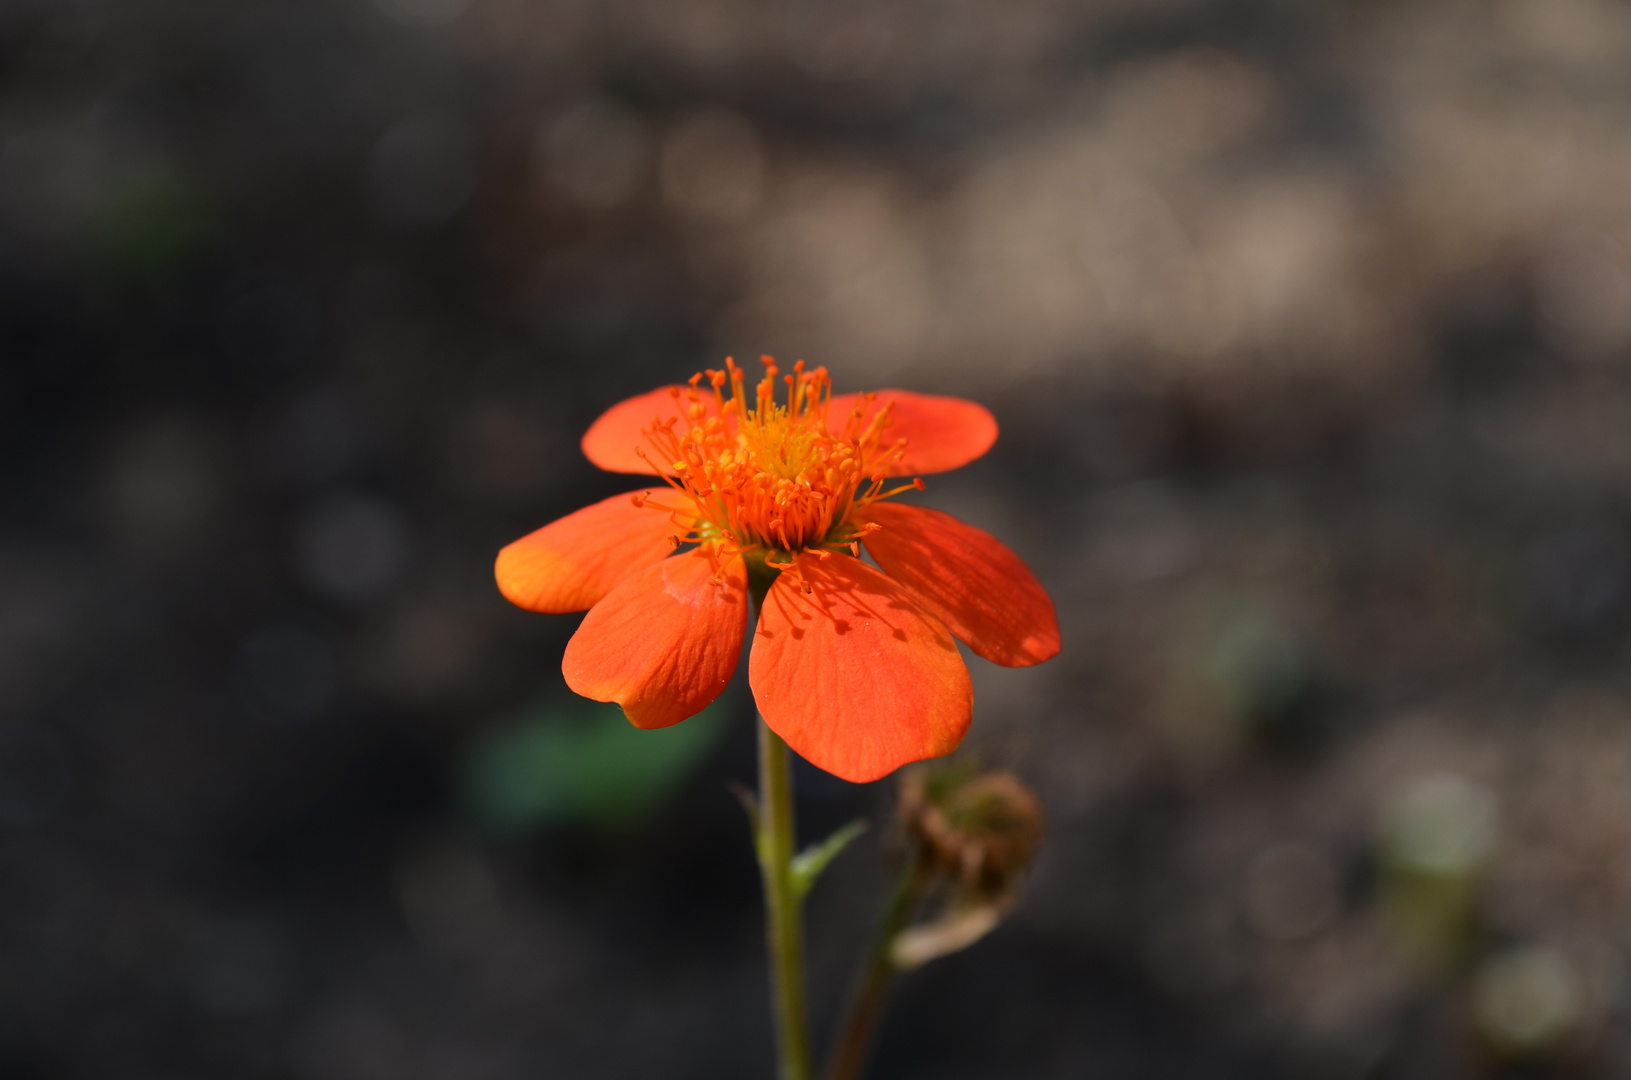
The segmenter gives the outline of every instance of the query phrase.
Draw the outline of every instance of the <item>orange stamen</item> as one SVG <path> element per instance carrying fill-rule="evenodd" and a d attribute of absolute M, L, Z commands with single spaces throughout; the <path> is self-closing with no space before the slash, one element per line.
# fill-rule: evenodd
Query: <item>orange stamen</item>
<path fill-rule="evenodd" d="M 685 418 L 656 422 L 644 432 L 652 453 L 636 450 L 646 462 L 668 461 L 668 469 L 653 468 L 688 504 L 684 509 L 660 505 L 645 492 L 636 503 L 667 511 L 686 532 L 682 542 L 702 544 L 718 556 L 759 550 L 768 565 L 779 570 L 795 566 L 794 553 L 810 552 L 824 558 L 834 549 L 859 553 L 858 540 L 876 527 L 851 524 L 868 504 L 923 485 L 921 481 L 884 491 L 883 478 L 904 450 L 905 440 L 884 441 L 892 409 L 888 402 L 863 424 L 866 412 L 876 395 L 862 396 L 835 433 L 827 425 L 832 383 L 825 368 L 808 369 L 801 359 L 785 376 L 769 356 L 762 358 L 766 371 L 749 399 L 742 369 L 727 357 L 724 371 L 702 371 L 672 392 Z M 704 406 L 702 379 L 712 393 L 716 416 Z M 775 401 L 778 382 L 786 387 L 784 405 Z"/>

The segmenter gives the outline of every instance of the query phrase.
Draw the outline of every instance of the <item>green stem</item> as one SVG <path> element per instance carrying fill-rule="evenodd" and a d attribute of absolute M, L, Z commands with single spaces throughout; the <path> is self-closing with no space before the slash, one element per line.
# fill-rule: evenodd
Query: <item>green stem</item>
<path fill-rule="evenodd" d="M 860 1080 L 871 1051 L 875 1034 L 887 1002 L 888 993 L 896 970 L 889 956 L 890 945 L 907 923 L 922 896 L 929 877 L 919 852 L 914 845 L 856 975 L 843 1022 L 834 1041 L 824 1080 Z"/>
<path fill-rule="evenodd" d="M 760 720 L 758 735 L 760 787 L 756 844 L 764 886 L 771 985 L 777 1034 L 780 1080 L 810 1080 L 811 1072 L 804 994 L 803 936 L 800 899 L 794 889 L 790 870 L 795 844 L 790 752 L 785 742 Z"/>

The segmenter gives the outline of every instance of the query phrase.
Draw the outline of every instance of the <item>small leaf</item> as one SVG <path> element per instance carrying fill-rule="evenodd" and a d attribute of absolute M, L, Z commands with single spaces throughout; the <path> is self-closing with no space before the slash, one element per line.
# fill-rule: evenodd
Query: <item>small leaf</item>
<path fill-rule="evenodd" d="M 807 848 L 793 859 L 790 866 L 790 877 L 795 894 L 801 898 L 808 893 L 821 873 L 848 844 L 867 829 L 866 820 L 858 819 L 838 830 L 821 843 Z"/>

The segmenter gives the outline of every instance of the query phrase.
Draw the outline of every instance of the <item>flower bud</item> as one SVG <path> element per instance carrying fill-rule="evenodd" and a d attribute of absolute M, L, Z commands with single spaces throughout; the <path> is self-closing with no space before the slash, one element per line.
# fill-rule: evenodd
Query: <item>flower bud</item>
<path fill-rule="evenodd" d="M 931 870 L 955 887 L 989 901 L 1010 901 L 1033 859 L 1043 833 L 1045 819 L 1038 799 L 1020 779 L 1008 772 L 976 774 L 962 765 L 939 765 L 904 771 L 900 782 L 899 817 L 906 834 L 920 846 Z"/>

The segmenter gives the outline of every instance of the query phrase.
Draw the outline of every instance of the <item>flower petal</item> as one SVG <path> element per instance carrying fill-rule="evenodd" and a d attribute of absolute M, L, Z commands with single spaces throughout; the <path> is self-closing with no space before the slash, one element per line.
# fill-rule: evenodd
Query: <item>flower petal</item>
<path fill-rule="evenodd" d="M 884 502 L 870 505 L 861 518 L 883 527 L 867 535 L 862 542 L 884 572 L 910 590 L 926 608 L 984 659 L 1009 667 L 1031 666 L 1056 656 L 1061 646 L 1055 607 L 1045 590 L 1019 557 L 991 535 L 942 512 L 918 506 Z"/>
<path fill-rule="evenodd" d="M 606 471 L 654 475 L 653 465 L 636 452 L 637 448 L 652 451 L 644 432 L 658 420 L 679 419 L 684 421 L 688 387 L 666 386 L 625 400 L 607 410 L 590 427 L 581 440 L 581 449 L 591 462 Z M 719 416 L 719 408 L 712 392 L 705 387 L 699 396 L 710 417 Z M 669 472 L 667 462 L 657 462 L 658 466 Z M 676 388 L 681 392 L 677 399 L 673 392 Z"/>
<path fill-rule="evenodd" d="M 637 492 L 610 497 L 558 520 L 501 549 L 496 561 L 495 574 L 501 593 L 514 604 L 528 610 L 556 614 L 585 610 L 596 604 L 625 577 L 667 556 L 674 548 L 669 538 L 681 531 L 666 513 L 651 507 L 636 507 L 632 501 Z"/>
<path fill-rule="evenodd" d="M 734 673 L 747 627 L 749 604 L 745 566 L 739 555 L 729 559 L 722 582 L 715 580 L 716 564 L 703 549 L 695 549 L 647 567 L 622 582 L 590 610 L 564 652 L 563 673 L 572 691 L 595 700 L 618 703 L 637 728 L 658 728 L 672 725 L 701 711 L 723 691 Z"/>
<path fill-rule="evenodd" d="M 880 390 L 862 416 L 866 423 L 885 402 L 893 402 L 891 421 L 884 434 L 886 444 L 902 437 L 908 441 L 903 457 L 888 471 L 890 475 L 918 475 L 949 471 L 969 463 L 984 455 L 996 441 L 999 427 L 991 413 L 980 404 L 955 397 L 920 394 L 901 390 Z M 833 395 L 827 415 L 829 430 L 840 430 L 862 394 Z"/>
<path fill-rule="evenodd" d="M 769 591 L 760 616 L 749 667 L 751 687 L 766 723 L 803 757 L 824 770 L 856 783 L 878 779 L 909 762 L 950 753 L 960 744 L 972 717 L 972 689 L 968 671 L 949 632 L 897 583 L 852 556 L 834 554 L 824 560 L 808 555 L 798 555 L 798 572 L 783 571 Z"/>

